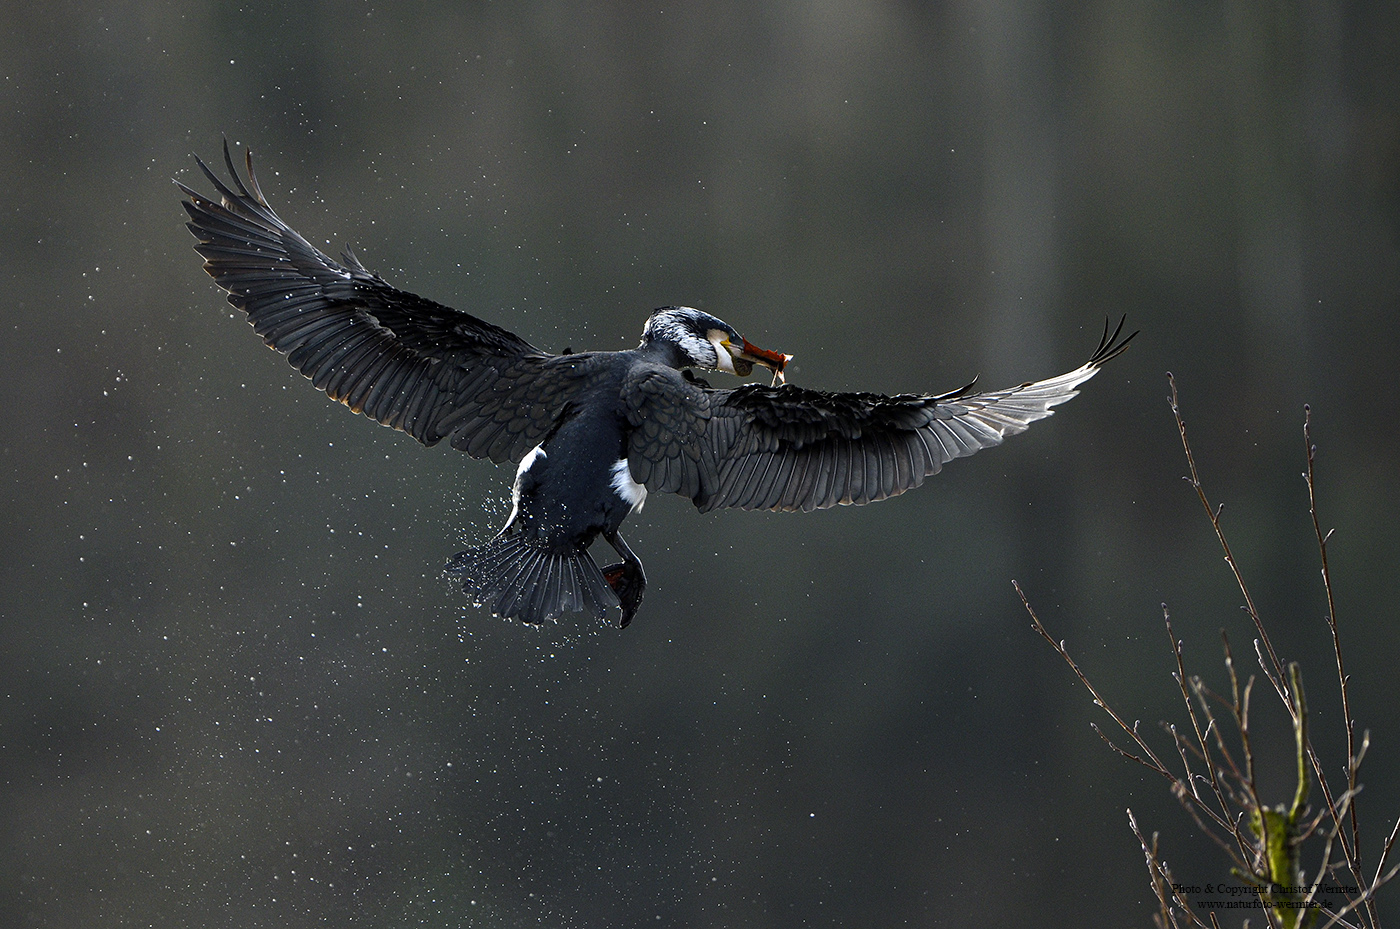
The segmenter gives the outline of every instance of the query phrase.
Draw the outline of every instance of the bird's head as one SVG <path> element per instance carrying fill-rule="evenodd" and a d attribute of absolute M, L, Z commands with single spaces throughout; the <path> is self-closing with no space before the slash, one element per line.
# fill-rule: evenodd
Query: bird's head
<path fill-rule="evenodd" d="M 675 347 L 687 365 L 707 370 L 715 370 L 740 376 L 748 376 L 756 363 L 773 371 L 775 384 L 785 381 L 784 368 L 792 356 L 759 348 L 746 340 L 730 325 L 708 313 L 688 307 L 664 307 L 653 312 L 646 322 L 642 336 L 642 345 L 668 344 Z"/>

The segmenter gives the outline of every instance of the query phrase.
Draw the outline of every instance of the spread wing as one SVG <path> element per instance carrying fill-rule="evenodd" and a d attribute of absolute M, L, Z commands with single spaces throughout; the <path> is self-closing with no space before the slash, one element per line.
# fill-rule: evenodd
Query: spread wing
<path fill-rule="evenodd" d="M 1002 443 L 1007 436 L 1026 431 L 1030 423 L 1053 414 L 1052 407 L 1077 395 L 1077 387 L 1095 375 L 1102 365 L 1123 351 L 1136 332 L 1120 340 L 1123 321 L 1112 332 L 1107 325 L 1097 350 L 1083 366 L 1060 376 L 1003 390 L 975 393 L 975 384 L 938 396 L 822 392 L 791 386 L 748 385 L 734 390 L 711 390 L 662 367 L 635 372 L 623 389 L 632 426 L 628 457 L 632 477 L 652 491 L 680 493 L 691 498 L 702 512 L 721 507 L 809 511 L 839 504 L 861 505 L 894 496 L 920 484 L 950 461 Z"/>
<path fill-rule="evenodd" d="M 348 249 L 339 263 L 318 250 L 276 216 L 260 190 L 247 154 L 247 184 L 237 176 L 225 141 L 224 159 L 236 191 L 225 184 L 197 157 L 196 162 L 221 196 L 217 202 L 180 183 L 188 199 L 184 204 L 206 270 L 269 346 L 288 356 L 290 363 L 333 399 L 381 423 L 402 430 L 429 447 L 448 437 L 453 448 L 498 462 L 519 459 L 548 433 L 557 415 L 586 378 L 587 354 L 557 356 L 541 351 L 514 334 L 471 315 L 397 289 L 363 267 Z"/>

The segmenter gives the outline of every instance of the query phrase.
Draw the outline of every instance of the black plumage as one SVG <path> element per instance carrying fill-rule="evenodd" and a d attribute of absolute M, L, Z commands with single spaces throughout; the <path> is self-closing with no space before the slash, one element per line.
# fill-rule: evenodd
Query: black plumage
<path fill-rule="evenodd" d="M 878 501 L 915 487 L 949 461 L 997 444 L 1046 415 L 1127 346 L 1119 321 L 1084 365 L 1062 376 L 998 391 L 976 393 L 974 384 L 937 396 L 823 392 L 781 384 L 787 356 L 759 349 L 721 320 L 695 309 L 665 306 L 648 317 L 640 347 L 628 351 L 547 353 L 492 323 L 392 287 L 346 251 L 340 263 L 323 254 L 283 222 L 266 202 L 247 156 L 247 180 L 241 180 L 224 145 L 232 187 L 195 159 L 221 197 L 217 202 L 180 183 L 204 267 L 267 343 L 332 398 L 429 446 L 444 440 L 473 457 L 518 463 L 511 518 L 492 542 L 452 557 L 447 569 L 475 601 L 500 615 L 538 624 L 572 610 L 602 615 L 619 606 L 624 627 L 636 612 L 646 586 L 641 564 L 617 533 L 622 521 L 652 492 L 681 493 L 703 511 L 724 507 L 793 511 Z M 746 376 L 756 363 L 773 371 L 775 384 L 716 389 L 692 373 L 694 367 Z M 601 534 L 624 560 L 600 570 L 587 548 Z"/>

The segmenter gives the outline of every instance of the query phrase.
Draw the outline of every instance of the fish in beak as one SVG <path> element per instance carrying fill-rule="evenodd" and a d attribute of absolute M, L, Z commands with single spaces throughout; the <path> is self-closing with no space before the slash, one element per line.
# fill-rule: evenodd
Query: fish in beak
<path fill-rule="evenodd" d="M 794 356 L 778 352 L 774 352 L 760 348 L 740 337 L 738 345 L 726 339 L 722 344 L 731 356 L 736 374 L 746 376 L 752 372 L 754 364 L 762 365 L 773 372 L 773 386 L 785 383 L 784 367 Z"/>

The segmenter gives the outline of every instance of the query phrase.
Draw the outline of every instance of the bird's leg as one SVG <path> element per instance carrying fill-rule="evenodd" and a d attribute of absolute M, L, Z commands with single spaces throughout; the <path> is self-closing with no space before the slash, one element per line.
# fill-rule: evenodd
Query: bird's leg
<path fill-rule="evenodd" d="M 646 580 L 641 562 L 621 538 L 617 530 L 603 533 L 606 540 L 623 559 L 622 562 L 610 565 L 602 569 L 605 578 L 618 597 L 621 604 L 620 628 L 625 628 L 631 621 L 641 603 L 646 585 Z"/>

